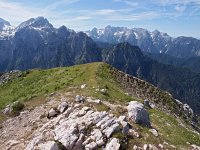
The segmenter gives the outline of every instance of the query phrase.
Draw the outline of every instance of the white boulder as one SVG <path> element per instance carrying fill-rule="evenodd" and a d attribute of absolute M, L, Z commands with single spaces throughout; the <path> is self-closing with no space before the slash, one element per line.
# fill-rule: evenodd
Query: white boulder
<path fill-rule="evenodd" d="M 136 101 L 131 101 L 127 107 L 128 113 L 129 118 L 136 123 L 139 124 L 149 127 L 151 126 L 150 123 L 149 116 L 148 112 L 144 109 L 144 105 L 143 104 Z"/>

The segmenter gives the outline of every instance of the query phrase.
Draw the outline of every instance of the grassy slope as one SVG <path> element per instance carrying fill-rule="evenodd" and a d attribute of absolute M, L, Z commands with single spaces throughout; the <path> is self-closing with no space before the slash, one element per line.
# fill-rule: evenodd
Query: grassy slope
<path fill-rule="evenodd" d="M 85 84 L 89 85 L 86 91 L 81 91 L 80 89 L 76 92 L 81 92 L 90 94 L 92 96 L 102 98 L 109 100 L 113 100 L 120 99 L 118 100 L 123 101 L 131 100 L 131 97 L 126 96 L 114 80 L 109 76 L 108 69 L 109 65 L 102 65 L 102 63 L 92 63 L 94 64 L 89 64 L 77 66 L 69 67 L 58 68 L 45 70 L 33 70 L 26 72 L 28 73 L 23 73 L 23 76 L 7 83 L 0 87 L 0 108 L 3 108 L 7 103 L 13 102 L 17 100 L 21 101 L 25 101 L 30 100 L 36 97 L 48 94 L 58 90 L 64 89 L 68 87 L 76 87 L 74 86 L 80 87 L 81 84 Z M 107 88 L 109 92 L 108 94 L 102 94 L 93 91 L 97 88 Z M 107 78 L 107 80 L 103 79 Z"/>
<path fill-rule="evenodd" d="M 69 87 L 73 87 L 76 93 L 90 96 L 109 101 L 114 103 L 118 103 L 123 104 L 134 99 L 125 94 L 121 88 L 119 83 L 116 82 L 109 73 L 109 65 L 102 63 L 94 63 L 82 65 L 69 67 L 57 68 L 45 70 L 33 70 L 23 73 L 23 76 L 0 86 L 0 108 L 6 107 L 5 105 L 17 100 L 22 101 L 29 101 L 33 99 L 41 99 L 46 95 L 55 91 L 59 91 L 70 90 Z M 163 143 L 164 141 L 179 147 L 183 147 L 183 148 L 187 146 L 186 142 L 190 142 L 191 144 L 195 144 L 200 145 L 200 136 L 189 131 L 179 125 L 180 123 L 174 118 L 164 113 L 157 110 L 149 110 L 152 124 L 159 132 L 160 136 L 157 138 L 153 136 L 149 133 L 147 129 L 140 127 L 142 135 L 142 139 L 133 139 L 129 141 L 131 146 L 135 143 L 150 143 L 152 144 Z M 100 89 L 104 88 L 108 91 L 107 93 L 95 92 L 98 88 Z M 80 85 L 87 84 L 87 87 L 84 89 L 80 89 Z M 108 109 L 103 106 L 97 106 L 101 110 Z M 1 121 L 2 116 L 0 116 Z"/>

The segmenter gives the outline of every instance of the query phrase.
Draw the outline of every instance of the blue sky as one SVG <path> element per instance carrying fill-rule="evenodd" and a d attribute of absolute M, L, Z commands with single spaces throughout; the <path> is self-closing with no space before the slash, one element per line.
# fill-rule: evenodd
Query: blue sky
<path fill-rule="evenodd" d="M 125 26 L 131 28 L 138 27 L 145 28 L 151 31 L 157 29 L 163 32 L 166 32 L 174 37 L 183 35 L 186 36 L 200 37 L 200 0 L 0 0 L 0 18 L 7 20 L 13 25 L 17 26 L 21 22 L 33 17 L 42 16 L 46 18 L 56 27 L 64 25 L 77 31 L 84 30 L 88 30 L 94 28 L 92 27 L 102 28 L 108 25 L 117 26 Z"/>

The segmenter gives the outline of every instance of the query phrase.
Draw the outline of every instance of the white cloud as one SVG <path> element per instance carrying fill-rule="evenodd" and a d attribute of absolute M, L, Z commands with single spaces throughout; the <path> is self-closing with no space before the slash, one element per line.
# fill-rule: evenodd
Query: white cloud
<path fill-rule="evenodd" d="M 110 15 L 116 13 L 117 11 L 113 9 L 103 9 L 101 10 L 97 10 L 96 9 L 95 14 L 100 15 Z"/>
<path fill-rule="evenodd" d="M 154 19 L 160 17 L 161 14 L 156 12 L 143 12 L 143 13 L 127 14 L 128 15 L 118 14 L 112 16 L 108 16 L 104 19 L 106 20 L 115 21 L 132 21 L 145 20 L 143 19 L 147 20 Z"/>
<path fill-rule="evenodd" d="M 40 11 L 38 10 L 33 10 L 30 8 L 25 7 L 17 3 L 12 2 L 0 1 L 0 13 L 1 17 L 7 20 L 13 20 L 11 21 L 16 22 L 18 23 L 22 21 L 23 20 L 30 19 L 28 18 L 40 16 Z"/>
<path fill-rule="evenodd" d="M 130 6 L 134 6 L 132 7 L 137 6 L 138 6 L 138 3 L 130 0 L 112 0 L 115 2 L 122 2 Z"/>
<path fill-rule="evenodd" d="M 79 17 L 75 17 L 73 20 L 75 21 L 76 19 L 77 21 L 80 20 L 89 20 L 93 18 L 89 16 L 77 16 Z"/>
<path fill-rule="evenodd" d="M 53 10 L 57 9 L 61 6 L 65 5 L 69 5 L 80 1 L 81 0 L 61 0 L 57 1 L 48 5 L 45 9 L 48 10 Z"/>
<path fill-rule="evenodd" d="M 176 4 L 175 9 L 177 12 L 181 12 L 185 11 L 186 7 L 185 5 L 177 5 Z"/>
<path fill-rule="evenodd" d="M 11 21 L 11 25 L 12 24 L 16 26 L 23 21 L 40 16 L 43 16 L 47 18 L 54 18 L 55 20 L 63 20 L 63 19 L 65 16 L 60 12 L 59 12 L 55 10 L 61 6 L 65 6 L 81 1 L 79 0 L 63 0 L 57 1 L 48 5 L 43 9 L 22 4 L 24 3 L 10 2 L 6 0 L 0 0 L 0 17 L 6 20 Z M 86 18 L 79 16 L 81 17 L 76 17 L 76 20 L 83 20 L 90 19 L 85 17 Z M 60 21 L 62 22 L 64 21 Z"/>

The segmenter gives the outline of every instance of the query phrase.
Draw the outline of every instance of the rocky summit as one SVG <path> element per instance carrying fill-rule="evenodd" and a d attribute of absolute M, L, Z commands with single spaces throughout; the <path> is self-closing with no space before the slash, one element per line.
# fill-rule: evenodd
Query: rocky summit
<path fill-rule="evenodd" d="M 170 94 L 160 90 L 152 85 L 135 77 L 126 74 L 104 63 L 93 63 L 89 64 L 81 65 L 70 67 L 59 68 L 44 70 L 31 70 L 24 72 L 20 72 L 20 76 L 15 74 L 17 71 L 14 72 L 14 77 L 11 77 L 0 85 L 1 93 L 0 93 L 2 113 L 0 113 L 0 149 L 19 150 L 94 150 L 100 149 L 107 150 L 116 150 L 133 149 L 138 150 L 142 149 L 146 150 L 175 149 L 199 149 L 200 144 L 199 125 L 198 119 L 193 111 L 188 104 L 184 104 L 173 98 Z M 151 88 L 155 93 L 148 92 Z M 20 85 L 26 89 L 19 88 Z M 18 97 L 17 101 L 14 100 Z"/>

